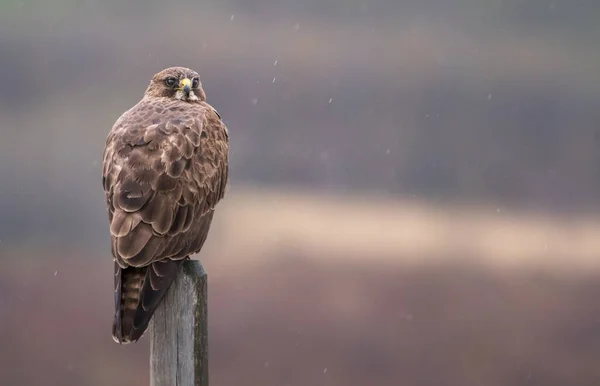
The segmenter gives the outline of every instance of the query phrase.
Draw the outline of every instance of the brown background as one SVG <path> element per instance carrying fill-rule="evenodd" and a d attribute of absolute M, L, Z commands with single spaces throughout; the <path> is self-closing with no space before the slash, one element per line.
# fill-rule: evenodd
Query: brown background
<path fill-rule="evenodd" d="M 109 127 L 123 111 L 138 101 L 152 74 L 167 66 L 182 65 L 199 70 L 209 100 L 223 116 L 231 132 L 231 192 L 220 205 L 205 249 L 199 257 L 209 273 L 210 385 L 418 385 L 600 385 L 600 268 L 600 108 L 599 27 L 600 3 L 593 1 L 346 0 L 274 1 L 143 1 L 0 1 L 0 385 L 148 385 L 148 340 L 122 348 L 109 337 L 112 314 L 112 267 L 100 174 L 101 154 Z"/>

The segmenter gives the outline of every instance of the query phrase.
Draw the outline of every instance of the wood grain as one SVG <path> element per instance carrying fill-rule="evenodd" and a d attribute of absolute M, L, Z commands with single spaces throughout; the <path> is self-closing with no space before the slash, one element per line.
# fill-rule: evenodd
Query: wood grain
<path fill-rule="evenodd" d="M 182 270 L 168 291 L 163 301 L 155 313 L 151 325 L 151 345 L 150 372 L 151 386 L 208 386 L 208 350 L 207 327 L 207 274 L 198 260 L 185 261 Z"/>

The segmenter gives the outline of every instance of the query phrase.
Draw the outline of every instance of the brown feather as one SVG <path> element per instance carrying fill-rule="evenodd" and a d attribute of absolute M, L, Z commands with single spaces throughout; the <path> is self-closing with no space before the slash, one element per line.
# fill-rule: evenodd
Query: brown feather
<path fill-rule="evenodd" d="M 194 216 L 195 211 L 195 207 L 192 205 L 190 205 L 187 212 L 182 231 L 187 232 L 190 228 L 194 220 L 195 214 Z"/>
<path fill-rule="evenodd" d="M 190 211 L 190 206 L 186 205 L 178 206 L 177 212 L 174 219 L 171 227 L 169 231 L 169 235 L 175 235 L 181 233 L 184 229 L 189 209 Z"/>
<path fill-rule="evenodd" d="M 133 180 L 125 180 L 117 189 L 117 194 L 113 197 L 117 199 L 113 203 L 114 206 L 128 212 L 134 212 L 139 210 L 142 208 L 149 198 L 149 186 L 142 186 L 140 183 Z"/>
<path fill-rule="evenodd" d="M 163 213 L 164 209 L 167 205 L 168 197 L 162 193 L 158 193 L 150 200 L 140 212 L 143 221 L 148 224 L 152 224 L 158 221 L 159 216 Z"/>
<path fill-rule="evenodd" d="M 154 231 L 162 235 L 168 231 L 172 224 L 174 216 L 174 207 L 177 204 L 174 204 L 168 200 L 164 200 L 167 204 L 160 209 L 162 209 L 158 216 L 157 221 L 152 223 L 152 227 Z"/>
<path fill-rule="evenodd" d="M 158 178 L 154 187 L 153 185 L 153 188 L 157 191 L 170 191 L 176 188 L 178 181 L 176 178 L 171 177 L 166 174 L 161 174 Z"/>
<path fill-rule="evenodd" d="M 152 236 L 152 229 L 150 225 L 141 223 L 134 229 L 124 236 L 117 238 L 117 253 L 125 260 L 137 255 L 146 245 Z"/>
<path fill-rule="evenodd" d="M 138 267 L 147 265 L 152 262 L 154 258 L 164 245 L 164 240 L 157 237 L 152 237 L 147 243 L 140 252 L 131 258 L 127 259 L 127 264 L 131 266 Z"/>
<path fill-rule="evenodd" d="M 141 217 L 138 213 L 134 213 L 130 214 L 122 210 L 116 210 L 110 224 L 110 231 L 113 236 L 118 237 L 123 237 L 136 227 L 141 221 Z"/>
<path fill-rule="evenodd" d="M 188 162 L 184 159 L 178 159 L 178 160 L 168 163 L 167 170 L 167 174 L 171 177 L 180 177 L 184 170 L 187 163 Z"/>

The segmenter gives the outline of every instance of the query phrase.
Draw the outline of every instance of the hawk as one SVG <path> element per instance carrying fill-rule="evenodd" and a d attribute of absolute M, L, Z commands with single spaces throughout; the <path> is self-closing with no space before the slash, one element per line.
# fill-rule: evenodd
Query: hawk
<path fill-rule="evenodd" d="M 154 312 L 180 270 L 182 263 L 192 255 L 200 251 L 207 237 L 216 205 L 223 198 L 228 178 L 229 137 L 227 128 L 216 110 L 206 102 L 206 95 L 202 88 L 198 73 L 188 68 L 170 67 L 154 75 L 141 100 L 118 118 L 107 137 L 103 158 L 103 182 L 110 225 L 111 247 L 114 263 L 114 293 L 115 311 L 112 329 L 113 339 L 118 343 L 136 342 L 146 330 Z"/>

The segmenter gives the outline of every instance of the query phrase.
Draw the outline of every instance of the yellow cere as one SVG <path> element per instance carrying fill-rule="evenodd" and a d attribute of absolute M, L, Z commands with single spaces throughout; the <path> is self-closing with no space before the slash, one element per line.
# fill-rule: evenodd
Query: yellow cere
<path fill-rule="evenodd" d="M 189 78 L 184 78 L 180 83 L 180 89 L 182 89 L 186 86 L 190 87 L 191 89 L 191 82 Z"/>

